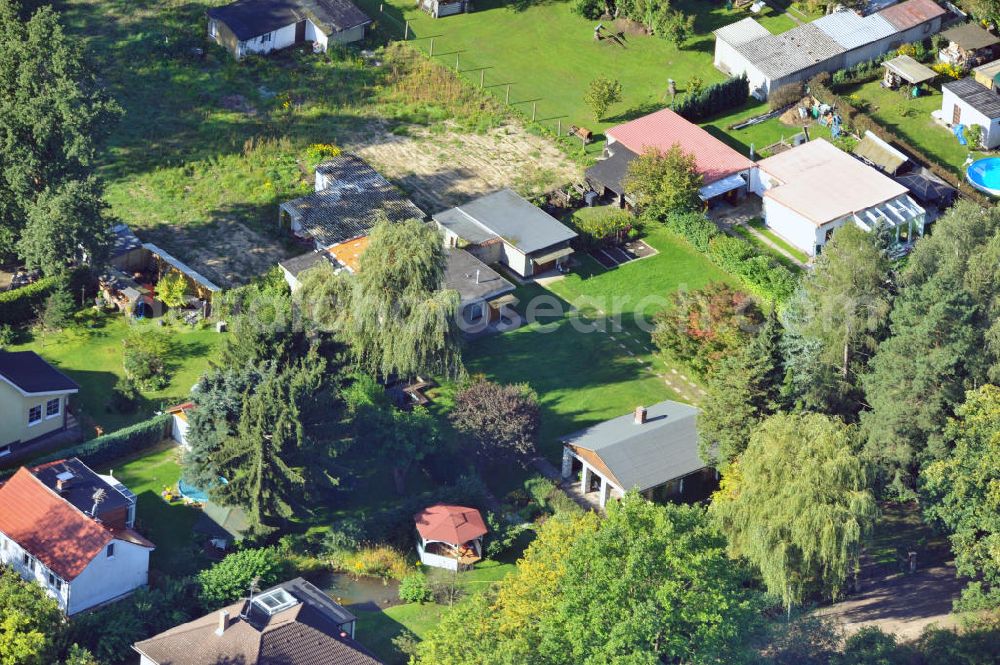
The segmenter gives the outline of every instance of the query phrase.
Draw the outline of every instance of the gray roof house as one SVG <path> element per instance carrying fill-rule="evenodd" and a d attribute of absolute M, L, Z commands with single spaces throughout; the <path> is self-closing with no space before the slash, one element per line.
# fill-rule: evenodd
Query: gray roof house
<path fill-rule="evenodd" d="M 345 154 L 322 163 L 316 168 L 314 193 L 283 203 L 279 206 L 279 224 L 288 226 L 296 236 L 314 241 L 317 250 L 323 250 L 333 245 L 366 235 L 380 219 L 386 218 L 391 222 L 399 222 L 411 219 L 422 219 L 427 216 L 400 191 L 362 159 L 354 154 Z"/>
<path fill-rule="evenodd" d="M 603 508 L 609 499 L 619 497 L 633 488 L 644 494 L 674 482 L 683 492 L 683 479 L 706 468 L 698 453 L 697 408 L 681 403 L 668 400 L 647 407 L 638 407 L 634 413 L 621 416 L 584 429 L 563 438 L 562 478 L 568 479 L 578 470 L 580 474 L 581 492 L 586 496 L 597 490 L 597 504 Z"/>
<path fill-rule="evenodd" d="M 463 332 L 474 334 L 486 330 L 490 325 L 515 316 L 505 308 L 515 305 L 519 301 L 512 295 L 515 288 L 513 284 L 468 251 L 449 247 L 443 288 L 457 291 L 460 297 L 459 314 L 456 320 Z"/>
<path fill-rule="evenodd" d="M 356 617 L 312 584 L 301 578 L 296 578 L 198 619 L 175 627 L 155 636 L 137 643 L 132 647 L 140 656 L 140 665 L 219 665 L 223 663 L 250 665 L 379 665 L 381 661 L 355 640 Z"/>
<path fill-rule="evenodd" d="M 432 216 L 444 233 L 448 246 L 466 248 L 485 263 L 503 265 L 522 277 L 532 277 L 557 267 L 573 252 L 569 242 L 578 235 L 557 220 L 508 188 Z"/>
<path fill-rule="evenodd" d="M 716 30 L 714 61 L 715 67 L 732 76 L 744 74 L 748 77 L 751 94 L 763 100 L 774 90 L 788 84 L 805 81 L 822 72 L 831 72 L 873 59 L 906 43 L 924 40 L 939 30 L 946 11 L 932 0 L 907 0 L 864 16 L 850 10 L 838 11 L 776 35 L 750 17 Z"/>
<path fill-rule="evenodd" d="M 366 26 L 372 23 L 371 19 L 349 0 L 238 0 L 227 5 L 210 8 L 207 12 L 209 37 L 229 51 L 238 60 L 249 54 L 264 54 L 298 44 L 312 42 L 316 51 L 326 51 L 329 43 L 349 43 L 364 39 Z"/>

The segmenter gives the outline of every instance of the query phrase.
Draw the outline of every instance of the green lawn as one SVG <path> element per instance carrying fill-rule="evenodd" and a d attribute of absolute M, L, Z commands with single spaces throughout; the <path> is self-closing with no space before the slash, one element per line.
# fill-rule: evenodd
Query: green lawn
<path fill-rule="evenodd" d="M 802 132 L 802 127 L 786 125 L 776 118 L 738 130 L 728 129 L 730 125 L 736 124 L 745 119 L 767 113 L 769 109 L 767 103 L 750 99 L 746 104 L 737 109 L 716 117 L 702 125 L 707 131 L 743 154 L 749 155 L 752 147 L 757 155 L 765 147 L 783 140 L 790 140 L 793 136 Z M 822 138 L 830 139 L 830 130 L 814 122 L 809 128 L 809 138 Z"/>
<path fill-rule="evenodd" d="M 222 337 L 212 329 L 191 328 L 185 325 L 176 325 L 169 328 L 172 348 L 168 361 L 171 378 L 169 385 L 164 389 L 143 394 L 141 403 L 135 412 L 128 414 L 113 412 L 108 407 L 111 390 L 122 375 L 122 341 L 131 326 L 122 314 L 98 314 L 92 310 L 84 310 L 75 316 L 73 325 L 58 333 L 37 335 L 29 342 L 13 346 L 11 350 L 33 350 L 57 367 L 80 385 L 80 392 L 70 399 L 77 413 L 82 413 L 87 437 L 93 434 L 95 425 L 110 431 L 144 420 L 163 407 L 183 401 L 208 366 L 209 361 Z M 154 326 L 150 321 L 131 325 Z"/>
<path fill-rule="evenodd" d="M 210 563 L 196 545 L 192 530 L 200 515 L 200 511 L 178 502 L 168 503 L 160 496 L 164 487 L 175 488 L 181 475 L 180 450 L 172 441 L 160 447 L 144 452 L 136 458 L 115 464 L 111 469 L 101 469 L 102 474 L 109 471 L 138 497 L 136 528 L 157 546 L 151 557 L 151 566 L 154 570 L 174 576 L 191 575 Z"/>
<path fill-rule="evenodd" d="M 922 150 L 930 157 L 957 174 L 962 176 L 962 166 L 970 152 L 968 148 L 959 144 L 955 136 L 947 129 L 935 122 L 931 116 L 931 112 L 940 109 L 942 97 L 939 89 L 935 88 L 929 93 L 913 100 L 903 92 L 882 88 L 879 80 L 862 85 L 849 87 L 842 95 L 854 104 L 860 100 L 866 108 L 862 108 L 882 125 Z"/>
<path fill-rule="evenodd" d="M 657 37 L 640 35 L 626 36 L 624 48 L 609 40 L 595 41 L 592 32 L 597 22 L 573 14 L 567 1 L 535 3 L 520 11 L 497 0 L 478 1 L 475 12 L 435 20 L 406 0 L 385 2 L 386 15 L 381 22 L 402 27 L 402 20 L 409 20 L 412 43 L 429 54 L 432 40 L 434 57 L 454 69 L 457 59 L 460 71 L 477 86 L 485 69 L 485 87 L 502 101 L 510 84 L 510 102 L 530 116 L 534 103 L 537 119 L 554 128 L 560 119 L 564 130 L 571 124 L 584 126 L 599 134 L 611 126 L 665 106 L 667 79 L 673 77 L 681 94 L 692 77 L 699 77 L 706 84 L 723 80 L 725 76 L 713 67 L 714 36 L 710 33 L 749 14 L 725 9 L 724 4 L 684 0 L 675 4 L 680 10 L 696 15 L 695 36 L 680 49 Z M 615 105 L 599 123 L 582 100 L 587 83 L 601 74 L 614 77 L 623 84 L 623 101 Z M 762 21 L 771 31 L 782 31 L 792 27 L 791 19 L 765 11 Z M 381 0 L 361 0 L 360 5 L 377 17 Z M 592 143 L 590 152 L 599 152 L 600 146 Z"/>

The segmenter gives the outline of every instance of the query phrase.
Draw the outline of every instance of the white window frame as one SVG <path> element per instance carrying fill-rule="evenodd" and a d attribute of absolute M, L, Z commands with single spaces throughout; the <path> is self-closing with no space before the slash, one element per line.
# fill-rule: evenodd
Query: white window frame
<path fill-rule="evenodd" d="M 28 427 L 32 427 L 42 422 L 43 418 L 43 404 L 39 404 L 29 407 L 28 414 Z M 38 417 L 32 420 L 32 413 L 37 409 L 38 413 Z"/>
<path fill-rule="evenodd" d="M 46 420 L 60 416 L 62 413 L 62 398 L 54 398 L 47 401 L 45 405 L 45 418 Z M 54 402 L 56 406 L 56 411 L 53 413 L 49 413 L 49 408 Z"/>
<path fill-rule="evenodd" d="M 211 37 L 216 38 L 218 37 L 217 21 L 214 19 L 209 20 L 209 33 Z"/>
<path fill-rule="evenodd" d="M 267 43 L 271 42 L 272 38 L 272 33 L 270 32 L 264 34 L 260 36 L 260 42 L 263 43 Z"/>

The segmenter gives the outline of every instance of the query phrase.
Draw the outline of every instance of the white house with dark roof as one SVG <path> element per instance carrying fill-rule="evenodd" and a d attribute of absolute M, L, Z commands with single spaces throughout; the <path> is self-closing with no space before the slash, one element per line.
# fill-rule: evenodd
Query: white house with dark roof
<path fill-rule="evenodd" d="M 193 621 L 180 625 L 135 644 L 133 648 L 139 655 L 141 665 L 382 665 L 380 661 L 355 639 L 356 617 L 318 588 L 302 578 L 296 578 L 270 588 Z"/>
<path fill-rule="evenodd" d="M 329 43 L 350 43 L 364 39 L 366 27 L 373 21 L 349 0 L 238 0 L 230 4 L 207 10 L 209 37 L 232 53 L 235 58 L 240 59 L 249 54 L 264 54 L 298 44 L 311 42 L 317 50 L 326 51 Z"/>
<path fill-rule="evenodd" d="M 638 407 L 633 413 L 599 423 L 563 438 L 563 457 L 561 475 L 567 480 L 578 474 L 581 492 L 590 499 L 596 491 L 596 502 L 602 509 L 610 499 L 619 498 L 626 492 L 634 489 L 647 496 L 683 492 L 684 479 L 702 471 L 709 466 L 699 457 L 697 422 L 698 409 L 689 405 L 669 400 L 647 407 Z"/>
<path fill-rule="evenodd" d="M 433 219 L 445 234 L 447 246 L 467 249 L 485 263 L 503 265 L 522 277 L 532 277 L 561 266 L 573 252 L 570 243 L 578 234 L 508 188 L 434 215 Z"/>
<path fill-rule="evenodd" d="M 0 459 L 16 454 L 19 449 L 40 443 L 50 437 L 77 427 L 76 420 L 68 414 L 69 396 L 79 392 L 79 385 L 32 351 L 12 352 L 0 350 Z"/>
<path fill-rule="evenodd" d="M 11 567 L 25 579 L 39 583 L 68 616 L 122 598 L 147 583 L 150 553 L 156 546 L 134 530 L 136 511 L 136 496 L 112 476 L 98 475 L 78 459 L 73 458 L 21 469 L 0 487 L 0 564 Z"/>
<path fill-rule="evenodd" d="M 947 82 L 942 85 L 942 105 L 940 111 L 935 113 L 939 119 L 953 129 L 960 124 L 966 127 L 973 125 L 980 126 L 983 131 L 981 141 L 983 147 L 990 149 L 1000 146 L 1000 91 L 995 88 L 988 88 L 971 76 L 960 80 Z"/>

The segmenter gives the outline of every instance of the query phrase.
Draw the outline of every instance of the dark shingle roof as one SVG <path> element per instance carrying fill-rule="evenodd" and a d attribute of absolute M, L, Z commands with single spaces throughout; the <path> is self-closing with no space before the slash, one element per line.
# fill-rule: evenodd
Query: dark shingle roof
<path fill-rule="evenodd" d="M 942 85 L 943 89 L 950 91 L 960 99 L 991 119 L 1000 118 L 1000 96 L 995 92 L 990 90 L 971 77 L 959 80 L 948 82 Z"/>
<path fill-rule="evenodd" d="M 643 491 L 695 472 L 707 466 L 698 455 L 697 408 L 669 400 L 648 407 L 645 423 L 636 424 L 633 413 L 603 422 L 565 437 L 562 441 L 567 445 L 592 451 L 597 455 L 626 491 L 635 488 Z"/>
<path fill-rule="evenodd" d="M 444 282 L 444 287 L 458 292 L 462 302 L 473 302 L 486 299 L 490 299 L 514 291 L 515 287 L 498 273 L 469 252 L 462 249 L 447 249 L 447 261 Z"/>
<path fill-rule="evenodd" d="M 50 365 L 33 351 L 10 352 L 6 351 L 0 351 L 0 375 L 24 393 L 35 394 L 79 390 L 79 386 L 65 375 Z"/>
<path fill-rule="evenodd" d="M 607 158 L 597 162 L 586 170 L 586 177 L 590 180 L 597 182 L 619 195 L 624 194 L 624 180 L 627 173 L 628 165 L 637 157 L 636 153 L 620 145 L 614 145 L 612 154 Z"/>
<path fill-rule="evenodd" d="M 330 255 L 325 252 L 311 251 L 305 254 L 281 261 L 279 265 L 294 277 L 298 277 L 303 272 L 317 265 L 324 263 L 333 264 L 330 260 Z"/>
<path fill-rule="evenodd" d="M 183 624 L 135 645 L 136 650 L 158 665 L 217 665 L 221 663 L 237 663 L 246 665 L 380 665 L 380 661 L 350 636 L 342 633 L 342 627 L 356 619 L 353 615 L 316 587 L 303 579 L 298 578 L 268 589 L 262 595 L 279 588 L 292 595 L 298 604 L 270 616 L 244 601 L 227 607 L 230 624 L 221 635 L 217 634 L 218 614 L 213 613 L 191 622 Z"/>
<path fill-rule="evenodd" d="M 328 35 L 371 23 L 371 19 L 348 0 L 239 0 L 228 5 L 207 10 L 208 16 L 225 24 L 241 42 L 296 23 L 302 20 L 309 19 Z"/>
<path fill-rule="evenodd" d="M 143 246 L 142 242 L 133 232 L 128 225 L 122 223 L 112 227 L 113 238 L 113 242 L 109 258 L 113 259 L 124 255 Z"/>
<path fill-rule="evenodd" d="M 384 215 L 391 222 L 399 222 L 414 218 L 422 219 L 427 215 L 362 159 L 354 155 L 342 155 L 319 165 L 316 170 L 327 177 L 327 187 L 321 191 L 281 204 L 281 208 L 287 212 L 324 248 L 367 234 Z"/>

